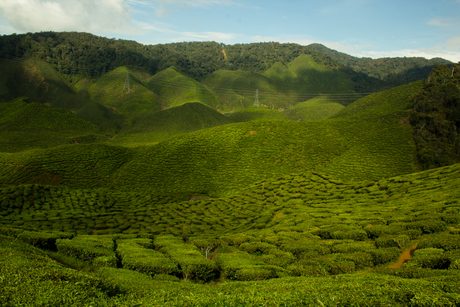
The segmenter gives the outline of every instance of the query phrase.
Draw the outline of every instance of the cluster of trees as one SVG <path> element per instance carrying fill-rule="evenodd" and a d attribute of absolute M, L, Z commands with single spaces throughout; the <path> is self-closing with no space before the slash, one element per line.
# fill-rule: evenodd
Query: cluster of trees
<path fill-rule="evenodd" d="M 214 42 L 188 42 L 152 45 L 144 45 L 133 41 L 105 38 L 86 33 L 70 32 L 42 32 L 17 35 L 0 36 L 0 57 L 11 57 L 15 58 L 30 57 L 45 61 L 73 81 L 83 77 L 96 78 L 109 71 L 124 65 L 143 69 L 153 74 L 172 66 L 194 79 L 199 80 L 217 70 L 222 69 L 261 72 L 270 68 L 275 62 L 288 63 L 302 54 L 310 54 L 316 63 L 332 68 L 341 70 L 351 75 L 357 86 L 357 91 L 372 91 L 392 87 L 425 78 L 434 65 L 448 63 L 448 61 L 437 59 L 427 60 L 423 58 L 401 58 L 383 59 L 357 58 L 327 48 L 318 44 L 303 46 L 296 44 L 284 44 L 275 42 L 227 45 Z"/>
<path fill-rule="evenodd" d="M 416 143 L 419 162 L 426 169 L 448 165 L 460 162 L 460 64 L 456 64 L 452 66 L 440 65 L 435 67 L 432 71 L 427 79 L 423 89 L 418 93 L 412 97 L 414 105 L 412 110 L 410 119 L 411 123 L 414 128 L 414 138 Z"/>
<path fill-rule="evenodd" d="M 287 63 L 301 54 L 310 54 L 317 63 L 323 64 L 333 67 L 339 67 L 338 63 L 323 54 L 297 44 L 263 43 L 227 45 L 212 42 L 189 42 L 153 45 L 143 45 L 133 41 L 112 39 L 105 38 L 86 33 L 68 32 L 59 33 L 51 32 L 43 32 L 17 35 L 0 36 L 0 57 L 11 57 L 15 58 L 30 57 L 45 61 L 62 73 L 68 76 L 79 75 L 97 77 L 120 66 L 126 65 L 132 67 L 142 68 L 152 74 L 167 68 L 173 66 L 197 80 L 219 69 L 240 70 L 255 72 L 260 72 L 271 67 L 276 62 Z"/>
<path fill-rule="evenodd" d="M 392 87 L 426 78 L 426 77 L 434 66 L 442 64 L 452 64 L 451 62 L 440 58 L 427 59 L 419 57 L 414 57 L 408 58 L 404 57 L 394 58 L 385 58 L 373 59 L 364 57 L 360 58 L 348 55 L 328 48 L 320 44 L 312 44 L 307 47 L 313 50 L 320 52 L 328 56 L 342 65 L 356 72 L 365 74 L 366 76 L 376 78 L 385 81 L 388 85 Z"/>

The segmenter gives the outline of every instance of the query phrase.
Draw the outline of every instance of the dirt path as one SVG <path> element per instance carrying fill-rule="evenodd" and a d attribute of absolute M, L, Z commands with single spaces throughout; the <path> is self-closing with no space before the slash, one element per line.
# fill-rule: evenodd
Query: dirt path
<path fill-rule="evenodd" d="M 400 256 L 397 263 L 391 265 L 387 268 L 400 268 L 402 265 L 403 264 L 409 260 L 412 259 L 414 253 L 418 245 L 418 243 L 417 243 L 409 249 L 403 252 Z"/>

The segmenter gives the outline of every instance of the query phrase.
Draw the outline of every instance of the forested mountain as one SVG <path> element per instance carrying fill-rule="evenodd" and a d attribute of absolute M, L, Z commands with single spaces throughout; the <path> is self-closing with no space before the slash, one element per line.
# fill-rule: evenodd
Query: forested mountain
<path fill-rule="evenodd" d="M 132 41 L 105 38 L 86 33 L 68 32 L 57 33 L 53 32 L 42 32 L 0 37 L 0 56 L 7 58 L 31 57 L 47 62 L 74 83 L 84 77 L 96 78 L 121 66 L 141 68 L 152 74 L 156 73 L 170 67 L 174 67 L 197 81 L 220 69 L 263 73 L 277 62 L 286 64 L 303 54 L 310 55 L 316 63 L 347 73 L 358 84 L 356 90 L 365 92 L 378 90 L 408 83 L 425 77 L 434 65 L 450 63 L 442 59 L 405 58 L 383 59 L 357 58 L 331 50 L 319 44 L 304 46 L 296 44 L 283 44 L 275 42 L 227 45 L 214 42 L 191 42 L 151 45 L 145 45 Z"/>
<path fill-rule="evenodd" d="M 330 49 L 320 44 L 312 44 L 307 47 L 325 55 L 326 55 L 335 61 L 348 68 L 356 72 L 363 73 L 367 76 L 377 78 L 384 81 L 391 86 L 395 86 L 408 83 L 425 78 L 434 66 L 442 64 L 452 64 L 450 61 L 440 58 L 427 59 L 419 57 L 389 58 L 381 58 L 377 59 L 365 58 L 360 58 L 356 57 Z"/>

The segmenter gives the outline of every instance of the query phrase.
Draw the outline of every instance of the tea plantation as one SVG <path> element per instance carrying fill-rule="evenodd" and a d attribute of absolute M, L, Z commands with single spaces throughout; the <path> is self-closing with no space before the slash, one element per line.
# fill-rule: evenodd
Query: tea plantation
<path fill-rule="evenodd" d="M 84 190 L 37 184 L 5 187 L 0 190 L 2 221 L 1 235 L 2 301 L 13 305 L 20 302 L 79 305 L 82 295 L 88 295 L 95 305 L 164 305 L 169 306 L 288 305 L 382 305 L 424 305 L 455 306 L 459 300 L 460 268 L 460 165 L 381 180 L 346 183 L 319 172 L 292 174 L 257 183 L 235 196 L 216 199 L 210 198 L 182 201 L 163 198 L 147 193 L 117 192 L 100 189 Z M 399 268 L 389 269 L 403 251 L 417 245 L 413 257 Z"/>
<path fill-rule="evenodd" d="M 0 302 L 6 306 L 372 306 L 459 306 L 460 299 L 460 164 L 419 172 L 411 125 L 407 124 L 412 96 L 422 88 L 424 82 L 416 82 L 367 96 L 344 108 L 329 100 L 314 99 L 284 112 L 262 108 L 246 108 L 226 116 L 198 102 L 184 104 L 180 100 L 210 101 L 211 89 L 218 90 L 220 77 L 234 76 L 234 84 L 245 83 L 249 75 L 263 85 L 266 76 L 239 72 L 217 72 L 204 80 L 214 85 L 207 88 L 171 69 L 149 79 L 140 71 L 133 71 L 131 77 L 138 88 L 130 94 L 137 97 L 124 104 L 102 99 L 103 88 L 120 88 L 120 77 L 128 72 L 121 67 L 101 78 L 91 88 L 80 82 L 80 96 L 85 92 L 107 105 L 133 115 L 114 122 L 119 129 L 110 130 L 76 113 L 92 114 L 90 104 L 79 109 L 57 109 L 22 98 L 0 103 Z M 163 100 L 177 107 L 155 112 L 142 112 L 146 94 L 158 108 Z M 172 95 L 155 89 L 166 82 L 186 82 L 186 91 L 177 91 Z M 311 78 L 300 69 L 300 62 L 293 62 L 286 68 Z M 317 75 L 326 78 L 329 70 Z M 310 61 L 307 56 L 297 61 Z"/>

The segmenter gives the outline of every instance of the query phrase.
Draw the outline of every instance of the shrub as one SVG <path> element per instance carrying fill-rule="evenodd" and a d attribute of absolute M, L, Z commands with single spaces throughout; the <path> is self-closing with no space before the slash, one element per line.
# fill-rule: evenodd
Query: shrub
<path fill-rule="evenodd" d="M 342 254 L 341 253 L 340 258 L 347 261 L 351 261 L 355 263 L 356 270 L 357 269 L 362 269 L 370 267 L 374 265 L 373 259 L 374 260 L 372 255 L 368 253 L 362 252 L 358 252 L 356 253 L 346 254 Z"/>
<path fill-rule="evenodd" d="M 374 264 L 375 265 L 379 265 L 398 260 L 400 253 L 401 255 L 401 251 L 399 248 L 393 247 L 389 247 L 391 248 L 381 248 L 370 251 L 369 250 L 369 254 L 372 256 L 372 260 Z"/>
<path fill-rule="evenodd" d="M 233 253 L 218 254 L 215 258 L 216 263 L 220 269 L 223 277 L 233 280 L 247 281 L 252 280 L 257 280 L 273 278 L 278 276 L 277 271 L 283 271 L 283 269 L 275 266 L 265 265 L 262 262 L 258 261 L 256 257 L 245 252 L 237 252 Z"/>
<path fill-rule="evenodd" d="M 409 261 L 404 264 L 404 266 L 411 267 L 413 266 L 422 268 L 437 269 L 447 269 L 450 264 L 450 260 L 444 256 L 444 250 L 435 248 L 427 248 L 425 249 L 419 249 L 415 250 L 413 258 Z"/>
<path fill-rule="evenodd" d="M 184 280 L 193 279 L 203 281 L 207 281 L 216 275 L 216 268 L 214 262 L 211 261 L 203 257 L 203 256 L 195 245 L 183 243 L 183 241 L 177 237 L 171 236 L 159 236 L 155 238 L 154 243 L 155 247 L 159 248 L 161 252 L 166 254 L 175 262 L 179 265 L 180 271 L 182 273 Z"/>
<path fill-rule="evenodd" d="M 60 239 L 56 240 L 56 245 L 58 250 L 70 256 L 78 258 L 85 261 L 93 261 L 95 258 L 103 256 L 111 257 L 114 256 L 114 244 L 113 240 L 111 236 L 98 236 L 84 235 L 80 235 L 70 239 Z"/>
<path fill-rule="evenodd" d="M 114 253 L 113 255 L 109 256 L 104 256 L 98 257 L 93 259 L 92 264 L 97 267 L 111 267 L 116 268 L 118 263 L 118 259 Z"/>
<path fill-rule="evenodd" d="M 368 242 L 351 242 L 349 243 L 345 243 L 337 244 L 332 246 L 331 251 L 334 253 L 347 253 L 360 252 L 364 252 L 375 249 L 375 246 L 374 246 Z"/>
<path fill-rule="evenodd" d="M 313 276 L 311 277 L 325 276 L 329 273 L 327 271 L 320 263 L 307 265 L 296 263 L 293 264 L 288 266 L 287 269 L 293 277 L 294 276 Z"/>
<path fill-rule="evenodd" d="M 378 248 L 397 247 L 401 248 L 410 241 L 410 237 L 406 235 L 385 235 L 375 240 L 375 244 Z"/>
<path fill-rule="evenodd" d="M 260 241 L 260 239 L 258 239 L 246 234 L 241 233 L 239 234 L 232 234 L 221 236 L 220 235 L 220 240 L 228 244 L 229 245 L 235 246 L 239 246 L 244 243 L 249 242 Z"/>
<path fill-rule="evenodd" d="M 68 239 L 72 238 L 75 234 L 63 232 L 41 232 L 21 230 L 20 229 L 6 228 L 0 228 L 0 233 L 8 236 L 15 237 L 27 243 L 39 248 L 51 250 L 56 250 L 56 239 L 62 239 L 66 238 Z"/>
<path fill-rule="evenodd" d="M 422 231 L 424 233 L 432 233 L 444 231 L 447 227 L 446 223 L 440 220 L 428 219 L 430 220 L 423 220 L 410 223 L 408 223 L 405 225 L 407 229 L 418 229 Z"/>
<path fill-rule="evenodd" d="M 146 273 L 150 275 L 163 274 L 178 274 L 178 267 L 173 261 L 161 252 L 148 248 L 153 246 L 151 239 L 128 239 L 126 240 L 119 240 L 117 251 L 121 259 L 121 262 L 124 268 L 137 271 L 142 273 Z"/>
<path fill-rule="evenodd" d="M 329 248 L 319 243 L 318 241 L 309 239 L 303 239 L 299 240 L 294 240 L 288 243 L 283 244 L 280 249 L 291 253 L 298 258 L 308 257 L 312 255 L 323 255 L 328 254 L 331 252 Z"/>
<path fill-rule="evenodd" d="M 431 248 L 437 248 L 442 249 L 448 251 L 460 249 L 460 235 L 454 234 L 439 233 L 431 236 L 427 240 L 423 241 L 418 245 L 418 249 Z"/>

